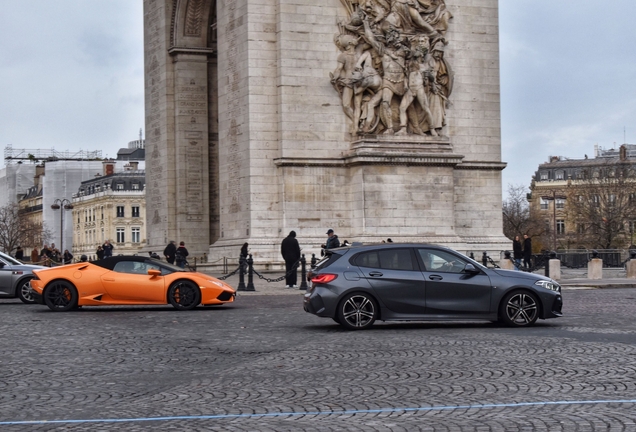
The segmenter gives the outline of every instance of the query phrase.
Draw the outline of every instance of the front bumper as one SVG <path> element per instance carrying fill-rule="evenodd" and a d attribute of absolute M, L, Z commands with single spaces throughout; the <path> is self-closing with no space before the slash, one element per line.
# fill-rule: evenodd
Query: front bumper
<path fill-rule="evenodd" d="M 37 292 L 35 290 L 31 289 L 31 295 L 34 301 L 38 304 L 44 305 L 45 304 L 43 296 Z"/>

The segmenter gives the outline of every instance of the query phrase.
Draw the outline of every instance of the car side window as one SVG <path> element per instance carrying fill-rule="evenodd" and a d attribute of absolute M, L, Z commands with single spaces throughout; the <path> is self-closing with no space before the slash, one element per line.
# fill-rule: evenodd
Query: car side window
<path fill-rule="evenodd" d="M 390 270 L 402 270 L 409 271 L 415 268 L 410 250 L 408 249 L 386 249 L 388 250 L 373 251 L 360 254 L 356 257 L 355 264 L 361 267 L 385 269 Z"/>
<path fill-rule="evenodd" d="M 430 271 L 446 273 L 461 273 L 467 263 L 455 255 L 445 251 L 428 249 L 418 249 L 419 257 L 420 255 L 426 271 Z"/>
<path fill-rule="evenodd" d="M 149 269 L 163 270 L 160 266 L 149 263 L 143 262 L 121 261 L 116 263 L 112 271 L 123 273 L 134 274 L 141 274 L 146 275 Z"/>

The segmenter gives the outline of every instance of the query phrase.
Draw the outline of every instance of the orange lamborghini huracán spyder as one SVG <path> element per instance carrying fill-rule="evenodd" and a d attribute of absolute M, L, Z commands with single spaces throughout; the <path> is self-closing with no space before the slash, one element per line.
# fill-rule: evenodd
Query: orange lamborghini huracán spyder
<path fill-rule="evenodd" d="M 47 306 L 54 311 L 68 311 L 79 306 L 122 305 L 161 305 L 170 304 L 178 310 L 188 310 L 200 305 L 216 305 L 233 302 L 236 295 L 234 288 L 222 281 L 203 273 L 187 271 L 176 266 L 149 257 L 137 256 L 117 256 L 95 261 L 79 263 L 33 271 L 35 276 L 30 282 L 32 295 L 36 302 Z"/>

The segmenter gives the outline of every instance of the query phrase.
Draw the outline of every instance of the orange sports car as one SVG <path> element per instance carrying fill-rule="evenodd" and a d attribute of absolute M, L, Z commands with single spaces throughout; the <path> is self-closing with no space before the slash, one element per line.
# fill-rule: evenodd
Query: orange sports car
<path fill-rule="evenodd" d="M 200 305 L 215 305 L 233 302 L 237 292 L 228 284 L 211 276 L 197 272 L 186 271 L 179 267 L 149 257 L 137 256 L 115 256 L 96 261 L 84 262 L 33 271 L 35 277 L 30 281 L 32 295 L 36 302 L 47 306 L 54 311 L 67 311 L 80 306 L 121 305 L 161 305 L 170 304 L 178 310 L 188 310 Z"/>

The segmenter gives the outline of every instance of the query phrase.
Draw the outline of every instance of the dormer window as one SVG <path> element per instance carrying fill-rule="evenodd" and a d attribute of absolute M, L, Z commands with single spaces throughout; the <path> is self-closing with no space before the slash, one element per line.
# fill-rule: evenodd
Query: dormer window
<path fill-rule="evenodd" d="M 540 175 L 540 179 L 543 180 L 548 180 L 548 172 L 541 172 Z"/>
<path fill-rule="evenodd" d="M 116 190 L 124 190 L 124 184 L 122 183 L 117 183 L 116 186 Z"/>
<path fill-rule="evenodd" d="M 139 190 L 140 188 L 140 187 L 139 183 L 132 183 L 131 188 L 132 186 L 132 190 Z"/>

